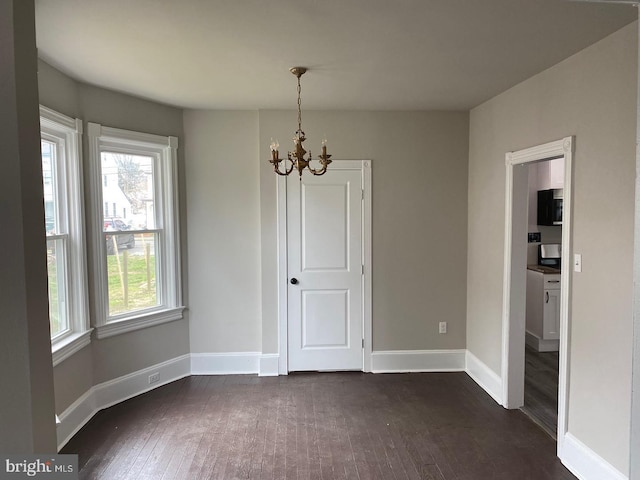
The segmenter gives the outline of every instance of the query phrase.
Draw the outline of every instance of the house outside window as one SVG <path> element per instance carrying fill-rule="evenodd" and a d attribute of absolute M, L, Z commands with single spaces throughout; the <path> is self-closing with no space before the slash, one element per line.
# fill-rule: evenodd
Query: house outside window
<path fill-rule="evenodd" d="M 68 117 L 45 107 L 40 106 L 42 168 L 45 216 L 43 220 L 46 234 L 50 328 L 54 366 L 64 360 L 90 342 L 89 318 L 87 300 L 87 279 L 82 180 L 82 164 L 80 150 L 82 124 L 80 120 Z"/>
<path fill-rule="evenodd" d="M 92 173 L 92 212 L 94 219 L 92 227 L 93 258 L 95 277 L 96 313 L 95 325 L 98 339 L 182 318 L 183 309 L 181 292 L 178 208 L 177 203 L 177 138 L 146 134 L 107 127 L 89 122 L 88 130 Z"/>

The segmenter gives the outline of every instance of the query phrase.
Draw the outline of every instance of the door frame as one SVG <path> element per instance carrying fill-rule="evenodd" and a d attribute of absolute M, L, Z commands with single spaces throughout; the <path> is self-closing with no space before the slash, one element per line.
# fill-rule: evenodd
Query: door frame
<path fill-rule="evenodd" d="M 372 266 L 372 207 L 371 184 L 371 160 L 334 160 L 329 168 L 335 170 L 357 170 L 361 172 L 363 193 L 362 212 L 362 260 L 363 268 L 362 283 L 363 345 L 363 372 L 371 372 L 372 336 L 372 288 L 371 284 Z M 278 296 L 278 375 L 288 375 L 288 277 L 287 206 L 287 176 L 277 176 L 277 274 Z M 303 175 L 310 174 L 304 171 Z"/>
<path fill-rule="evenodd" d="M 572 204 L 573 158 L 575 150 L 575 137 L 570 136 L 556 141 L 506 154 L 505 250 L 503 288 L 502 370 L 503 406 L 509 409 L 520 408 L 524 402 L 524 356 L 525 304 L 526 294 L 522 296 L 522 289 L 526 287 L 526 280 L 523 284 L 521 271 L 524 260 L 521 252 L 514 248 L 514 238 L 518 238 L 516 215 L 520 213 L 515 208 L 521 199 L 514 190 L 514 169 L 520 166 L 563 156 L 564 160 L 564 179 L 562 239 L 560 325 L 558 405 L 557 453 L 560 458 L 568 424 L 568 393 L 570 368 L 569 357 L 571 309 L 572 245 Z M 523 238 L 516 242 L 525 242 Z"/>

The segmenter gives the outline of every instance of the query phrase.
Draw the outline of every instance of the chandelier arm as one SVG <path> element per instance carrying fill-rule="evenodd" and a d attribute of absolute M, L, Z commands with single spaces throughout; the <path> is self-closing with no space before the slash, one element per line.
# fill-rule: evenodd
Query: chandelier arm
<path fill-rule="evenodd" d="M 332 163 L 332 160 L 330 159 L 331 155 L 323 154 L 318 156 L 318 158 L 322 166 L 322 168 L 318 170 L 319 169 L 315 169 L 310 166 L 308 166 L 309 170 L 315 175 L 322 175 L 326 172 L 328 164 Z"/>
<path fill-rule="evenodd" d="M 309 164 L 307 168 L 311 171 L 313 175 L 319 176 L 324 174 L 327 170 L 328 163 L 331 161 L 327 162 L 321 161 L 322 167 L 321 169 L 312 168 Z"/>
<path fill-rule="evenodd" d="M 276 161 L 272 161 L 272 162 L 274 166 L 274 172 L 278 174 L 278 175 L 285 176 L 289 175 L 293 169 L 293 162 L 287 170 L 286 167 L 284 172 L 281 171 L 279 167 L 280 163 L 287 160 L 291 162 L 291 159 L 287 158 L 288 159 L 279 159 Z"/>
<path fill-rule="evenodd" d="M 282 176 L 287 176 L 287 173 L 284 173 L 279 170 L 278 167 L 274 167 L 274 172 L 279 175 Z"/>
<path fill-rule="evenodd" d="M 316 176 L 320 176 L 327 172 L 327 166 L 325 163 L 322 168 L 318 170 L 310 167 L 308 167 L 312 174 Z"/>
<path fill-rule="evenodd" d="M 278 175 L 284 176 L 288 176 L 292 171 L 294 167 L 294 162 L 289 158 L 285 158 L 287 159 L 283 159 L 283 161 L 287 161 L 291 162 L 289 168 L 285 168 L 285 171 L 283 172 L 280 171 L 279 167 L 275 170 Z"/>
<path fill-rule="evenodd" d="M 285 175 L 289 175 L 293 170 L 295 165 L 295 162 L 289 158 L 286 160 L 288 160 L 292 163 L 291 164 L 287 170 L 286 168 Z"/>

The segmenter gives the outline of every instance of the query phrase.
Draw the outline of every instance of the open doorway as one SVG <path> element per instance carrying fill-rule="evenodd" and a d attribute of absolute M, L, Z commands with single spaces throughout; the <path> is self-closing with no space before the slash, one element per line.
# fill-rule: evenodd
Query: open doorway
<path fill-rule="evenodd" d="M 567 274 L 561 270 L 564 185 L 564 156 L 523 165 L 528 171 L 528 235 L 520 240 L 527 243 L 526 276 L 525 343 L 524 391 L 524 404 L 520 409 L 551 436 L 556 439 L 558 412 L 561 275 Z"/>
<path fill-rule="evenodd" d="M 564 158 L 564 174 L 562 212 L 562 222 L 558 247 L 560 251 L 560 268 L 565 274 L 553 279 L 559 282 L 559 294 L 553 297 L 559 302 L 556 332 L 558 339 L 558 386 L 557 429 L 558 453 L 560 456 L 567 427 L 566 423 L 568 374 L 568 359 L 570 304 L 570 257 L 572 161 L 574 140 L 571 136 L 558 141 L 506 154 L 505 252 L 504 275 L 502 375 L 503 387 L 503 405 L 510 409 L 521 408 L 525 403 L 525 355 L 527 296 L 527 266 L 532 259 L 531 249 L 536 252 L 536 260 L 540 246 L 530 247 L 528 241 L 529 225 L 529 168 L 538 163 L 560 158 Z M 546 290 L 542 291 L 542 301 L 546 301 Z M 540 340 L 552 340 L 540 335 Z M 530 337 L 530 345 L 536 339 Z"/>

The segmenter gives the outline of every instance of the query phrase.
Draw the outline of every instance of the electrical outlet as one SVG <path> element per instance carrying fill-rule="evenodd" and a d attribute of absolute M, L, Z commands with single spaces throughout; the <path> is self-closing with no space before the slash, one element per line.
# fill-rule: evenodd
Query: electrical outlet
<path fill-rule="evenodd" d="M 442 334 L 446 334 L 447 332 L 447 322 L 440 322 L 439 325 L 439 333 Z"/>
<path fill-rule="evenodd" d="M 159 381 L 159 374 L 157 371 L 156 373 L 151 374 L 148 379 L 148 383 L 151 384 L 155 383 Z"/>

